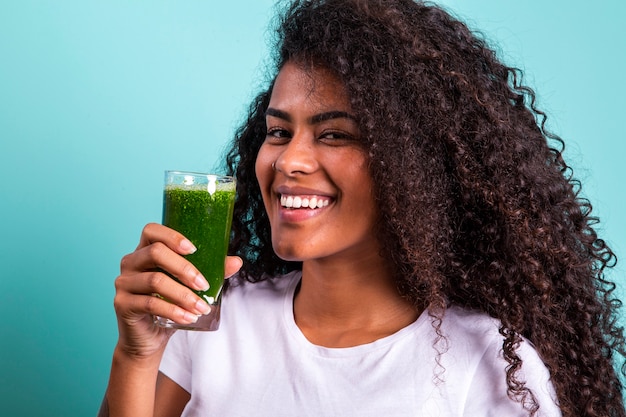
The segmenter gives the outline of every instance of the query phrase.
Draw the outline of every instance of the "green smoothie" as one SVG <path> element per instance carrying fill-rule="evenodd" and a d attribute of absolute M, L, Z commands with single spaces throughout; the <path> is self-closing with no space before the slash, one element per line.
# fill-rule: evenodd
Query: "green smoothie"
<path fill-rule="evenodd" d="M 224 280 L 224 263 L 228 248 L 233 209 L 235 197 L 235 184 L 233 183 L 218 184 L 212 189 L 206 185 L 189 185 L 170 184 L 166 185 L 164 191 L 163 224 L 180 232 L 196 246 L 197 251 L 185 257 L 193 263 L 209 282 L 210 288 L 206 291 L 194 291 L 210 304 L 214 304 L 219 298 Z"/>

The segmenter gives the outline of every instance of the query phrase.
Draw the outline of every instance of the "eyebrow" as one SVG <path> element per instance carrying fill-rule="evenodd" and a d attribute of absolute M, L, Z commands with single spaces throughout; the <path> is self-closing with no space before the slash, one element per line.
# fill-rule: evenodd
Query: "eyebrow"
<path fill-rule="evenodd" d="M 356 120 L 354 116 L 347 112 L 343 111 L 330 111 L 314 115 L 310 118 L 310 122 L 313 124 L 321 123 L 322 122 L 333 119 L 344 118 L 352 120 Z M 292 119 L 288 113 L 271 107 L 266 109 L 265 115 L 280 118 L 291 123 Z"/>

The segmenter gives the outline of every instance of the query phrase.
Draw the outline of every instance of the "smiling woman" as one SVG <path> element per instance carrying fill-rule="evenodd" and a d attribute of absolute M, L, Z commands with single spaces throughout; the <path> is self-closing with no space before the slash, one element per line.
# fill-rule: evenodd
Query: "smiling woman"
<path fill-rule="evenodd" d="M 545 130 L 531 90 L 520 83 L 519 71 L 502 64 L 486 43 L 440 8 L 411 0 L 296 0 L 284 12 L 277 28 L 276 63 L 271 83 L 256 97 L 227 157 L 228 172 L 239 179 L 227 276 L 236 272 L 223 298 L 223 320 L 217 333 L 172 332 L 152 325 L 153 313 L 184 324 L 203 312 L 193 291 L 199 272 L 181 256 L 194 250 L 184 236 L 155 223 L 145 227 L 137 250 L 123 258 L 115 300 L 119 332 L 106 399 L 112 415 L 357 416 L 625 416 L 615 358 L 625 353 L 623 332 L 615 323 L 618 302 L 603 271 L 614 261 L 613 251 L 596 235 L 588 201 L 581 200 L 560 149 L 561 139 Z M 178 282 L 155 270 L 155 265 L 178 278 Z"/>

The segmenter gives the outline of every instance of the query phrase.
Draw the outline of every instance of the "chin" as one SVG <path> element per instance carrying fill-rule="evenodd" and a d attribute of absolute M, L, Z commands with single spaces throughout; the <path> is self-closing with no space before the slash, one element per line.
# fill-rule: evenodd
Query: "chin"
<path fill-rule="evenodd" d="M 292 262 L 303 262 L 303 261 L 317 258 L 321 257 L 316 253 L 313 254 L 305 248 L 290 246 L 287 247 L 279 245 L 273 244 L 274 251 L 279 258 L 285 261 Z"/>
<path fill-rule="evenodd" d="M 291 247 L 285 248 L 278 244 L 274 243 L 272 245 L 274 251 L 279 258 L 285 261 L 294 262 L 300 261 L 303 259 L 298 255 L 298 251 Z"/>

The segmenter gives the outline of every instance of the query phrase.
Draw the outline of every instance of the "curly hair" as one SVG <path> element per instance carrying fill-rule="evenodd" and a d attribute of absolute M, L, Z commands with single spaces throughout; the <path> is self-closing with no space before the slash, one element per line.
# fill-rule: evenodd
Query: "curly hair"
<path fill-rule="evenodd" d="M 440 7 L 411 0 L 296 0 L 284 10 L 277 25 L 274 76 L 287 61 L 295 61 L 304 68 L 323 67 L 332 71 L 345 84 L 369 157 L 369 169 L 375 185 L 374 193 L 380 212 L 377 234 L 394 269 L 400 293 L 440 317 L 449 303 L 485 312 L 500 320 L 509 395 L 526 405 L 533 416 L 537 410 L 532 394 L 517 377 L 522 361 L 515 351 L 523 336 L 531 341 L 549 369 L 563 416 L 625 416 L 620 375 L 624 374 L 624 336 L 618 321 L 619 300 L 613 295 L 615 285 L 604 276 L 617 260 L 612 250 L 597 236 L 591 204 L 580 196 L 580 186 L 563 158 L 563 140 L 545 129 L 546 115 L 535 107 L 535 93 L 523 84 L 520 70 L 504 65 L 484 39 Z M 301 267 L 299 263 L 281 261 L 272 250 L 269 223 L 254 172 L 255 159 L 266 133 L 264 112 L 270 99 L 272 81 L 253 102 L 227 157 L 228 171 L 239 179 L 231 251 L 245 259 L 242 275 L 251 282 Z"/>

